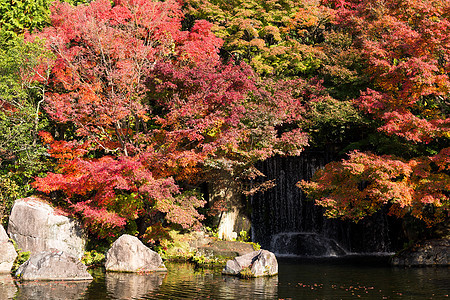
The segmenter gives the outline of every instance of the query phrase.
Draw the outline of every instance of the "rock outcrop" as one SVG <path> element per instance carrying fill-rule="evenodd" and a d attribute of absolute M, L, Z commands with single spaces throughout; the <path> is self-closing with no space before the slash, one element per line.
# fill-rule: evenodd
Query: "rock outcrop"
<path fill-rule="evenodd" d="M 8 226 L 8 233 L 22 251 L 30 251 L 32 254 L 55 249 L 76 257 L 80 259 L 84 253 L 85 245 L 86 242 L 84 233 L 79 223 L 75 220 L 65 216 L 60 213 L 43 200 L 34 197 L 27 198 L 16 200 L 12 209 Z"/>
<path fill-rule="evenodd" d="M 61 251 L 44 251 L 33 255 L 32 255 L 30 259 L 20 266 L 16 272 L 16 276 L 23 280 L 93 280 L 92 276 L 87 271 L 87 267 L 83 264 L 82 264 L 78 258 L 68 255 Z"/>
<path fill-rule="evenodd" d="M 391 264 L 397 266 L 405 266 L 409 267 L 414 266 L 449 266 L 450 246 L 450 239 L 446 239 L 436 239 L 423 241 L 416 244 L 409 248 L 404 250 L 396 255 L 391 259 Z"/>
<path fill-rule="evenodd" d="M 6 232 L 3 227 L 3 226 L 0 225 L 0 273 L 9 273 L 17 256 L 16 250 L 15 249 Z"/>
<path fill-rule="evenodd" d="M 137 238 L 133 236 L 125 234 L 118 238 L 107 252 L 105 267 L 107 271 L 126 272 L 144 272 L 167 271 L 167 270 L 159 254 L 147 247 Z"/>
<path fill-rule="evenodd" d="M 275 256 L 272 252 L 265 250 L 259 250 L 246 254 L 242 256 L 239 256 L 232 260 L 227 261 L 226 265 L 222 272 L 222 274 L 239 276 L 244 277 L 251 277 L 272 276 L 278 274 L 278 265 L 277 260 Z"/>

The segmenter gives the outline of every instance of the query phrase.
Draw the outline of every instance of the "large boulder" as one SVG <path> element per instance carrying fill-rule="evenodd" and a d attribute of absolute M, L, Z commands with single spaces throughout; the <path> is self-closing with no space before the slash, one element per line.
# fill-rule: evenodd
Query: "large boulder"
<path fill-rule="evenodd" d="M 9 273 L 17 256 L 16 250 L 15 249 L 7 234 L 2 225 L 0 225 L 0 273 Z"/>
<path fill-rule="evenodd" d="M 447 239 L 440 239 L 428 240 L 418 243 L 394 256 L 391 260 L 392 265 L 399 266 L 449 266 L 450 246 L 450 239 L 446 238 Z"/>
<path fill-rule="evenodd" d="M 118 238 L 107 252 L 105 267 L 107 271 L 126 272 L 143 272 L 166 271 L 167 270 L 159 254 L 147 247 L 137 238 L 131 235 L 125 234 Z"/>
<path fill-rule="evenodd" d="M 265 250 L 259 250 L 237 257 L 232 260 L 227 261 L 226 265 L 221 274 L 234 275 L 244 277 L 251 277 L 272 276 L 278 274 L 278 265 L 277 260 L 275 256 L 272 252 Z"/>
<path fill-rule="evenodd" d="M 84 253 L 86 241 L 84 233 L 79 223 L 75 220 L 64 215 L 43 200 L 35 197 L 27 198 L 16 200 L 13 206 L 9 220 L 8 228 L 8 232 L 11 238 L 16 241 L 19 248 L 23 251 L 29 251 L 32 253 L 38 253 L 44 251 L 49 251 L 53 248 L 76 257 L 81 258 Z"/>
<path fill-rule="evenodd" d="M 20 266 L 16 272 L 16 276 L 23 280 L 93 280 L 92 276 L 87 271 L 87 267 L 83 264 L 82 264 L 78 258 L 68 255 L 61 251 L 44 251 L 33 255 L 32 255 L 30 259 Z"/>

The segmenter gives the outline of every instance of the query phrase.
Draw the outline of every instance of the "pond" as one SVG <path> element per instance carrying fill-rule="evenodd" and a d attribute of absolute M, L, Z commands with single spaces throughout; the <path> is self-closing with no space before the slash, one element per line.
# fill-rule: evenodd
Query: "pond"
<path fill-rule="evenodd" d="M 95 279 L 91 282 L 26 282 L 22 283 L 12 280 L 9 275 L 0 277 L 0 299 L 37 299 L 41 300 L 54 299 L 162 299 L 313 299 L 448 299 L 450 294 L 450 276 L 448 268 L 398 268 L 388 266 L 386 257 L 351 256 L 344 258 L 314 259 L 279 258 L 279 275 L 271 278 L 259 278 L 247 280 L 221 275 L 220 269 L 199 269 L 188 263 L 166 263 L 168 274 L 153 274 L 141 275 L 137 274 L 105 273 L 99 269 L 92 271 Z"/>

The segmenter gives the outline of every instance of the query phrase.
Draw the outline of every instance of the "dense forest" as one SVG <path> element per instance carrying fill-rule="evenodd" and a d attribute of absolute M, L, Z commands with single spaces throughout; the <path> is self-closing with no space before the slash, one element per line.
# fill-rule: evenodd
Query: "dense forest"
<path fill-rule="evenodd" d="M 154 243 L 170 228 L 187 229 L 200 227 L 207 216 L 227 209 L 227 202 L 208 203 L 201 186 L 220 180 L 238 185 L 243 195 L 270 188 L 272 181 L 249 187 L 249 180 L 264 176 L 254 165 L 273 156 L 298 156 L 306 149 L 330 149 L 340 158 L 316 173 L 311 181 L 297 183 L 331 217 L 357 221 L 383 208 L 399 218 L 408 218 L 426 228 L 448 222 L 450 188 L 450 2 L 446 0 L 225 0 L 98 0 L 94 1 L 0 0 L 0 219 L 5 223 L 14 199 L 38 193 L 69 214 L 80 219 L 93 236 L 103 239 L 125 232 L 137 234 L 149 243 Z"/>

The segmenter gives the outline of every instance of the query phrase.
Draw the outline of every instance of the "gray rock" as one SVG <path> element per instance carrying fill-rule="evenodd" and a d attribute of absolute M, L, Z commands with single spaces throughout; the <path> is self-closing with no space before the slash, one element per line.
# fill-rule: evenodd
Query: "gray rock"
<path fill-rule="evenodd" d="M 109 295 L 111 295 L 113 299 L 142 299 L 150 293 L 156 290 L 161 286 L 166 275 L 166 273 L 159 272 L 142 274 L 134 273 L 107 272 L 105 276 L 106 286 Z"/>
<path fill-rule="evenodd" d="M 51 249 L 57 249 L 80 259 L 84 253 L 85 246 L 86 242 L 85 235 L 79 223 L 73 219 L 64 216 L 44 201 L 38 198 L 32 197 L 16 200 L 12 209 L 8 226 L 8 232 L 11 238 L 16 241 L 19 248 L 23 251 L 29 251 L 32 253 L 38 253 L 44 251 L 48 251 Z"/>
<path fill-rule="evenodd" d="M 420 242 L 407 249 L 402 251 L 396 255 L 391 259 L 391 264 L 397 266 L 449 266 L 450 246 L 450 239 L 437 239 Z"/>
<path fill-rule="evenodd" d="M 266 250 L 259 250 L 243 255 L 244 256 L 239 256 L 232 260 L 227 261 L 226 265 L 221 274 L 240 276 L 245 277 L 251 277 L 272 276 L 278 274 L 278 265 L 277 260 L 274 254 Z"/>
<path fill-rule="evenodd" d="M 20 266 L 16 272 L 16 276 L 23 280 L 93 280 L 92 276 L 87 271 L 87 267 L 74 257 L 66 254 L 63 251 L 45 251 L 32 255 L 30 259 Z"/>
<path fill-rule="evenodd" d="M 15 249 L 13 245 L 5 231 L 2 225 L 0 225 L 0 273 L 9 273 L 17 256 L 17 254 Z"/>
<path fill-rule="evenodd" d="M 166 271 L 167 270 L 159 254 L 147 247 L 137 238 L 133 236 L 125 234 L 118 238 L 107 252 L 105 267 L 107 271 L 126 272 L 143 272 Z"/>

